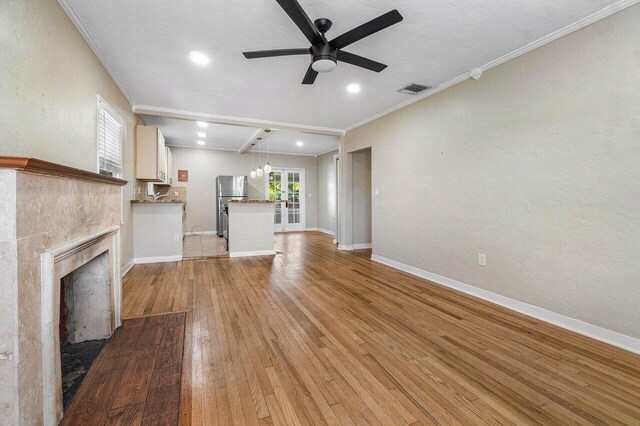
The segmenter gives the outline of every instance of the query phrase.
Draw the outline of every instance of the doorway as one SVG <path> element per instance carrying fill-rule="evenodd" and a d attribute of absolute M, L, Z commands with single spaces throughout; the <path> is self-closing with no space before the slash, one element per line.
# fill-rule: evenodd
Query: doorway
<path fill-rule="evenodd" d="M 280 232 L 300 231 L 304 230 L 305 219 L 304 215 L 305 209 L 305 178 L 304 169 L 295 169 L 273 168 L 266 181 L 267 188 L 266 189 L 267 199 L 275 203 L 274 224 L 274 232 Z"/>
<path fill-rule="evenodd" d="M 351 226 L 352 236 L 352 247 L 355 249 L 370 249 L 372 246 L 372 151 L 370 147 L 350 154 L 351 158 L 351 174 L 352 186 L 351 190 L 352 200 L 352 222 Z"/>

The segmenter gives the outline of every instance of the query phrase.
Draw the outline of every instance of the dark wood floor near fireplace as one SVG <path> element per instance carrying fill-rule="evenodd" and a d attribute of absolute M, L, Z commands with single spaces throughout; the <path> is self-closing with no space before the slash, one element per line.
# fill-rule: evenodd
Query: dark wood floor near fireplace
<path fill-rule="evenodd" d="M 175 425 L 178 420 L 184 339 L 185 335 L 185 312 L 125 320 L 123 325 L 106 344 L 84 381 L 63 420 L 62 425 L 146 424 L 151 425 Z"/>

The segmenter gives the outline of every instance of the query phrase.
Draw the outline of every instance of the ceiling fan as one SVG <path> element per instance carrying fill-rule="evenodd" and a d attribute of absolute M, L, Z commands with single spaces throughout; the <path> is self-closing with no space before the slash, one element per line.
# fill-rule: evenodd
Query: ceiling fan
<path fill-rule="evenodd" d="M 243 52 L 244 56 L 248 59 L 295 55 L 311 55 L 311 63 L 301 84 L 313 84 L 319 72 L 329 72 L 335 69 L 338 61 L 344 62 L 376 72 L 380 72 L 385 69 L 387 65 L 344 51 L 342 49 L 366 37 L 402 21 L 403 17 L 398 11 L 394 9 L 327 42 L 325 35 L 332 25 L 330 19 L 322 18 L 318 19 L 313 23 L 296 0 L 276 0 L 307 38 L 311 44 L 311 48 L 285 49 Z"/>

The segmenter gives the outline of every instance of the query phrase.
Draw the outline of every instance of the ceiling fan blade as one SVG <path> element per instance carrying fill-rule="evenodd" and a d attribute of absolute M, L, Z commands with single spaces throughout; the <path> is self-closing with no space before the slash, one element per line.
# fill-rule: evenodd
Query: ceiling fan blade
<path fill-rule="evenodd" d="M 332 40 L 330 43 L 339 49 L 341 49 L 355 42 L 395 24 L 400 22 L 404 19 L 399 12 L 395 9 L 378 17 L 347 32 Z"/>
<path fill-rule="evenodd" d="M 311 44 L 316 44 L 322 42 L 323 40 L 321 35 L 316 27 L 309 18 L 300 5 L 296 0 L 276 0 L 278 3 L 304 34 Z"/>
<path fill-rule="evenodd" d="M 309 67 L 306 73 L 302 82 L 302 84 L 307 84 L 309 85 L 314 83 L 318 74 L 312 67 L 310 64 Z"/>
<path fill-rule="evenodd" d="M 385 69 L 387 65 L 368 59 L 364 57 L 347 52 L 339 50 L 337 54 L 337 59 L 342 62 L 344 62 L 367 69 L 372 71 L 379 72 Z"/>
<path fill-rule="evenodd" d="M 243 52 L 243 55 L 248 59 L 262 58 L 283 56 L 298 55 L 310 54 L 310 50 L 307 48 L 302 48 L 300 49 L 283 49 L 269 50 L 257 51 Z"/>

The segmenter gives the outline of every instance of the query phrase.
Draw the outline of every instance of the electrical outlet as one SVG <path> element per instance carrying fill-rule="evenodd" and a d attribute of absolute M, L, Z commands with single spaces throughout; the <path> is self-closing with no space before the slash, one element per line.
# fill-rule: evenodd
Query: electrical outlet
<path fill-rule="evenodd" d="M 379 190 L 377 187 L 374 192 L 375 192 L 375 196 L 378 197 L 379 197 Z"/>
<path fill-rule="evenodd" d="M 179 192 L 177 191 L 175 191 L 174 194 L 174 196 L 177 196 L 175 197 L 179 196 Z"/>
<path fill-rule="evenodd" d="M 179 234 L 175 234 L 174 237 L 174 241 L 176 242 L 180 242 L 180 236 Z"/>
<path fill-rule="evenodd" d="M 487 265 L 487 261 L 486 254 L 482 253 L 479 253 L 478 256 L 478 261 L 480 266 L 486 267 Z"/>

